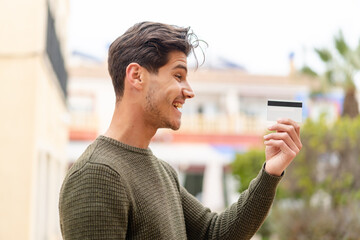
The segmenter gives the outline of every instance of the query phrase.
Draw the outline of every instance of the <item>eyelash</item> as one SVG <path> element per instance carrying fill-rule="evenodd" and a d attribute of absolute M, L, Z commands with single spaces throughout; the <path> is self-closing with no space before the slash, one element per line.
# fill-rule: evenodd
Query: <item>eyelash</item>
<path fill-rule="evenodd" d="M 175 74 L 175 78 L 179 80 L 180 82 L 182 79 L 182 75 L 177 74 L 176 76 Z"/>

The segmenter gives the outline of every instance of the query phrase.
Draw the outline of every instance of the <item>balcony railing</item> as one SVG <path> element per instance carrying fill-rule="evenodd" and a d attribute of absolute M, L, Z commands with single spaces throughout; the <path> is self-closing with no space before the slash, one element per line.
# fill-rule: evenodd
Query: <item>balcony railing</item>
<path fill-rule="evenodd" d="M 266 130 L 267 124 L 266 119 L 262 119 L 258 117 L 254 117 L 248 116 L 241 114 L 229 115 L 223 114 L 209 117 L 201 114 L 194 115 L 183 115 L 181 127 L 179 131 L 182 132 L 200 133 L 213 134 L 263 134 Z"/>

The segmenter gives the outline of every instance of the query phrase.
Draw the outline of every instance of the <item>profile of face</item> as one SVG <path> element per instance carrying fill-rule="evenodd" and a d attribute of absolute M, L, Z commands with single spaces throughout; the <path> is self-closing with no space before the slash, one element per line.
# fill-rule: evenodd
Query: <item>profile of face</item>
<path fill-rule="evenodd" d="M 158 73 L 151 73 L 147 72 L 148 81 L 149 83 L 145 95 L 145 107 L 144 105 L 145 118 L 150 126 L 156 128 L 170 128 L 174 130 L 179 130 L 181 123 L 181 111 L 178 110 L 184 105 L 186 99 L 194 97 L 194 93 L 187 80 L 187 56 L 182 52 L 178 51 L 174 51 L 169 53 L 167 64 L 160 68 L 159 67 Z"/>

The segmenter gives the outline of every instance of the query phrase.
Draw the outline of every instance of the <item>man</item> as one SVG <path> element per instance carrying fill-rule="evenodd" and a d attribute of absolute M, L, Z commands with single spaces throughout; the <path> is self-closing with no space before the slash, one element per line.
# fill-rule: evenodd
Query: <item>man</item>
<path fill-rule="evenodd" d="M 187 56 L 194 47 L 191 42 L 192 36 L 188 28 L 181 28 L 158 23 L 144 22 L 135 25 L 111 44 L 109 51 L 108 64 L 116 95 L 116 104 L 114 114 L 109 128 L 104 135 L 98 137 L 86 150 L 69 171 L 62 186 L 59 205 L 61 229 L 65 240 L 72 239 L 250 239 L 262 224 L 271 206 L 277 185 L 283 172 L 302 147 L 299 137 L 299 126 L 291 120 L 282 120 L 270 128 L 274 132 L 265 136 L 266 154 L 266 162 L 258 175 L 251 183 L 248 190 L 242 193 L 238 201 L 222 213 L 213 213 L 199 202 L 180 185 L 176 173 L 167 163 L 156 158 L 148 147 L 151 139 L 159 128 L 170 128 L 176 131 L 180 126 L 181 114 L 179 110 L 187 99 L 195 97 L 187 79 Z"/>

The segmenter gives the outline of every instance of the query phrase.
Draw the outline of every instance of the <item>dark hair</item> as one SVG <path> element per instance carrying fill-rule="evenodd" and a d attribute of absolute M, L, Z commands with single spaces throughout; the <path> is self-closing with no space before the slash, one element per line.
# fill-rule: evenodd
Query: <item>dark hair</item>
<path fill-rule="evenodd" d="M 127 67 L 130 63 L 135 62 L 145 68 L 150 72 L 157 73 L 159 68 L 165 65 L 168 61 L 168 56 L 171 51 L 180 51 L 188 56 L 191 51 L 199 45 L 196 35 L 190 32 L 190 28 L 184 28 L 160 23 L 150 22 L 141 22 L 128 29 L 124 34 L 116 39 L 110 46 L 108 56 L 108 70 L 112 79 L 117 101 L 120 100 L 123 95 L 124 89 L 124 81 Z"/>

